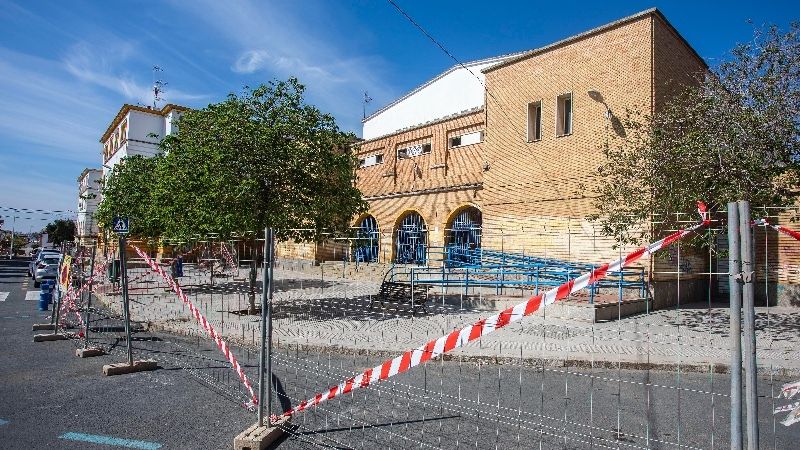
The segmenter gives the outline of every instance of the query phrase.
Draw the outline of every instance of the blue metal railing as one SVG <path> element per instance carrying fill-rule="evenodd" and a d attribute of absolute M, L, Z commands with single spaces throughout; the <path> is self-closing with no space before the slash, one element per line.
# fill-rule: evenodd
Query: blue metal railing
<path fill-rule="evenodd" d="M 456 247 L 428 247 L 429 253 L 442 253 L 443 259 L 441 266 L 393 266 L 384 276 L 384 281 L 403 282 L 448 288 L 455 287 L 463 288 L 466 295 L 470 288 L 494 287 L 498 296 L 504 288 L 519 288 L 531 290 L 538 294 L 540 290 L 555 287 L 592 270 L 597 266 L 586 263 L 571 262 L 522 254 L 480 249 L 467 249 Z M 588 287 L 589 295 L 589 302 L 593 303 L 599 289 L 616 289 L 621 302 L 624 290 L 637 290 L 641 298 L 646 296 L 646 285 L 645 270 L 641 268 L 628 268 L 621 271 L 608 272 L 605 278 Z"/>

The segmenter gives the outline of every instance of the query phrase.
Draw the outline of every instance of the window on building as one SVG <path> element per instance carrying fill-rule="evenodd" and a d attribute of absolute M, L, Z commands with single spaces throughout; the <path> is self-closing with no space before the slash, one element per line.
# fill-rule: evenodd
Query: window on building
<path fill-rule="evenodd" d="M 383 163 L 383 154 L 376 154 L 360 159 L 360 167 L 363 168 L 372 166 Z"/>
<path fill-rule="evenodd" d="M 476 131 L 452 137 L 449 140 L 449 147 L 452 148 L 460 147 L 475 144 L 482 142 L 483 138 L 483 131 Z"/>
<path fill-rule="evenodd" d="M 421 143 L 397 149 L 397 159 L 405 159 L 431 153 L 431 148 L 432 148 L 430 143 Z"/>
<path fill-rule="evenodd" d="M 122 124 L 120 128 L 121 130 L 121 138 L 122 142 L 126 141 L 128 138 L 128 125 L 127 120 L 122 123 Z"/>
<path fill-rule="evenodd" d="M 572 93 L 560 95 L 557 99 L 557 113 L 556 132 L 557 136 L 564 136 L 572 133 Z"/>
<path fill-rule="evenodd" d="M 528 142 L 537 141 L 541 139 L 542 109 L 542 105 L 541 101 L 537 101 L 528 104 L 527 109 L 527 138 Z"/>

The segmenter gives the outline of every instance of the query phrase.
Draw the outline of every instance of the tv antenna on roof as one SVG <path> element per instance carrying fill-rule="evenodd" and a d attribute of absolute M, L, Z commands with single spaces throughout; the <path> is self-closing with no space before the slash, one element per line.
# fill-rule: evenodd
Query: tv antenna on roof
<path fill-rule="evenodd" d="M 363 117 L 365 120 L 366 116 L 366 108 L 367 104 L 373 100 L 370 96 L 369 96 L 367 91 L 364 92 L 363 107 Z"/>
<path fill-rule="evenodd" d="M 162 68 L 154 64 L 153 69 L 153 108 L 157 110 L 157 102 L 164 100 L 161 95 L 164 91 L 164 87 L 168 83 L 156 78 L 156 72 L 163 72 Z"/>

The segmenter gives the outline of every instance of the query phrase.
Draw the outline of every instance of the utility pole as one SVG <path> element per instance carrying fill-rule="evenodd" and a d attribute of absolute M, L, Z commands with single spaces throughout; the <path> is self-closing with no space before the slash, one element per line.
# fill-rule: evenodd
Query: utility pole
<path fill-rule="evenodd" d="M 10 261 L 13 257 L 14 248 L 15 230 L 15 219 L 19 216 L 13 216 L 12 219 L 12 233 L 10 247 L 9 259 Z"/>

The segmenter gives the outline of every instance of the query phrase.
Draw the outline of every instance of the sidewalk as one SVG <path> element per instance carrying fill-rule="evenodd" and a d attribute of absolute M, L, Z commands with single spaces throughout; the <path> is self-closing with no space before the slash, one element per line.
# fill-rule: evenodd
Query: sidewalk
<path fill-rule="evenodd" d="M 661 369 L 708 372 L 713 365 L 714 371 L 728 371 L 730 346 L 728 312 L 725 305 L 692 304 L 602 323 L 591 323 L 586 307 L 565 302 L 543 308 L 532 316 L 452 352 L 453 357 L 488 358 L 502 362 L 531 364 Z M 505 297 L 466 297 L 456 294 L 434 295 L 434 303 L 427 306 L 428 314 L 413 316 L 405 310 L 384 310 L 377 302 L 369 309 L 370 300 L 378 293 L 379 283 L 361 280 L 323 279 L 307 271 L 275 269 L 273 341 L 277 346 L 320 348 L 335 348 L 342 353 L 376 354 L 392 356 L 462 327 L 527 298 L 519 296 Z M 247 282 L 217 277 L 212 289 L 209 277 L 189 268 L 181 283 L 190 299 L 225 338 L 253 345 L 258 344 L 260 316 L 242 314 L 247 308 Z M 757 358 L 760 372 L 794 376 L 800 374 L 800 309 L 789 307 L 758 307 L 757 312 Z M 153 327 L 179 333 L 198 331 L 198 325 L 189 315 L 189 311 L 155 274 L 140 278 L 131 285 L 131 313 L 133 320 L 147 322 Z M 105 303 L 120 305 L 119 294 L 103 294 Z M 128 276 L 132 280 L 141 276 L 143 269 L 131 269 Z M 260 292 L 255 301 L 260 304 Z"/>

